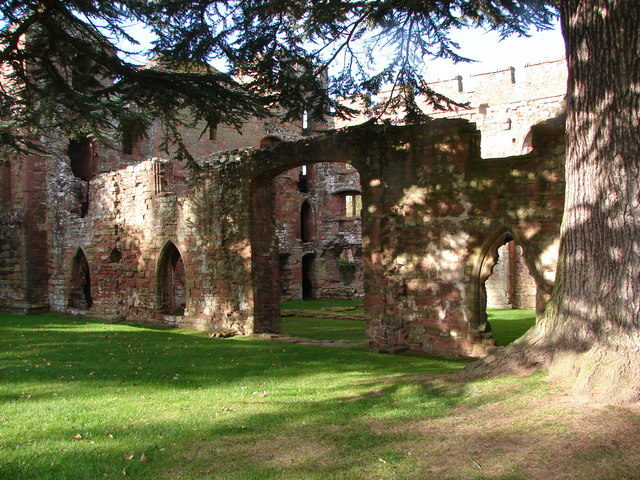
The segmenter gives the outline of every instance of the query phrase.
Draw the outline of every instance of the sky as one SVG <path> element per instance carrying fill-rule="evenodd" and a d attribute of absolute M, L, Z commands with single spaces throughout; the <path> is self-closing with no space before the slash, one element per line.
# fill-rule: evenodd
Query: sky
<path fill-rule="evenodd" d="M 534 30 L 530 31 L 530 37 L 510 37 L 501 41 L 497 33 L 480 30 L 464 30 L 453 32 L 452 38 L 460 44 L 460 54 L 477 61 L 472 63 L 461 63 L 455 64 L 451 61 L 438 59 L 429 61 L 424 76 L 429 81 L 450 79 L 458 75 L 467 76 L 474 73 L 483 73 L 506 68 L 512 66 L 517 68 L 530 63 L 562 58 L 564 54 L 564 44 L 559 25 L 557 22 L 554 29 L 539 32 Z M 150 34 L 139 26 L 133 25 L 127 30 L 140 42 L 142 47 L 150 46 L 151 39 Z M 132 59 L 138 63 L 147 63 L 143 57 Z M 127 48 L 126 44 L 120 42 L 119 47 Z M 224 65 L 215 65 L 215 67 L 224 70 Z"/>
<path fill-rule="evenodd" d="M 460 51 L 462 55 L 478 61 L 473 63 L 462 63 L 454 64 L 450 61 L 440 60 L 434 60 L 430 62 L 424 75 L 430 81 L 449 79 L 459 75 L 465 76 L 474 73 L 483 73 L 506 68 L 511 66 L 518 67 L 545 60 L 558 59 L 564 56 L 564 44 L 559 25 L 556 23 L 554 29 L 540 32 L 530 31 L 530 37 L 511 37 L 501 41 L 498 34 L 494 32 L 485 32 L 481 30 L 468 30 L 456 32 L 453 37 L 460 45 Z"/>

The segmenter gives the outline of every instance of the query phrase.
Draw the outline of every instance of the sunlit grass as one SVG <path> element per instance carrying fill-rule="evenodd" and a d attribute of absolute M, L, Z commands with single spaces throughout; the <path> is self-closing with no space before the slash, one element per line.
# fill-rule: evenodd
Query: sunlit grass
<path fill-rule="evenodd" d="M 287 301 L 282 303 L 281 307 L 283 310 L 292 309 L 317 310 L 327 307 L 359 307 L 363 306 L 363 300 L 294 300 L 292 301 Z"/>
<path fill-rule="evenodd" d="M 206 464 L 225 470 L 225 478 L 254 478 L 263 469 L 258 458 L 236 461 L 243 445 L 258 444 L 276 432 L 284 436 L 301 434 L 298 429 L 321 428 L 313 434 L 328 435 L 324 429 L 331 425 L 346 429 L 336 440 L 342 450 L 355 454 L 365 443 L 377 441 L 358 422 L 369 415 L 395 417 L 448 408 L 455 400 L 438 396 L 435 392 L 402 379 L 405 374 L 453 372 L 465 365 L 463 361 L 381 356 L 358 349 L 304 347 L 251 338 L 211 339 L 196 332 L 103 324 L 96 321 L 51 315 L 30 317 L 0 316 L 0 376 L 1 421 L 0 478 L 37 478 L 66 479 L 118 477 L 124 473 L 135 478 L 152 478 L 168 470 L 193 473 Z M 367 396 L 371 390 L 389 389 L 389 397 Z M 199 445 L 205 444 L 213 456 L 200 457 Z M 381 379 L 398 376 L 398 380 L 387 386 Z M 143 452 L 149 461 L 139 461 Z"/>
<path fill-rule="evenodd" d="M 366 339 L 364 324 L 363 320 L 347 320 L 316 318 L 286 317 L 281 319 L 281 330 L 283 334 L 291 336 L 317 340 L 328 340 L 348 342 L 354 343 L 359 342 L 364 342 Z"/>
<path fill-rule="evenodd" d="M 525 332 L 535 324 L 535 311 L 522 309 L 521 310 L 499 309 L 487 309 L 488 319 L 492 329 L 491 331 L 496 341 L 497 345 L 502 346 L 507 345 L 523 335 Z"/>
<path fill-rule="evenodd" d="M 544 415 L 529 415 L 530 406 L 544 407 L 550 390 L 539 375 L 523 379 L 505 378 L 466 382 L 442 374 L 455 374 L 466 364 L 466 360 L 406 355 L 378 355 L 359 348 L 337 348 L 294 345 L 254 338 L 213 339 L 196 332 L 111 324 L 54 315 L 30 317 L 0 315 L 0 479 L 70 480 L 108 478 L 218 480 L 276 479 L 421 479 L 533 478 L 519 473 L 518 457 L 488 448 L 479 436 L 481 450 L 468 450 L 476 435 L 502 435 L 495 414 L 521 416 L 507 422 L 526 432 L 528 445 L 535 437 L 547 441 L 550 431 Z M 594 449 L 594 461 L 628 473 L 633 451 L 614 457 Z M 468 459 L 474 451 L 474 460 L 508 476 L 478 476 L 477 466 Z M 573 433 L 560 417 L 553 418 L 563 436 Z M 545 448 L 532 448 L 533 455 L 541 455 Z"/>
<path fill-rule="evenodd" d="M 364 342 L 366 338 L 364 323 L 356 320 L 347 320 L 322 318 L 284 317 L 281 324 L 282 333 L 287 335 L 318 340 L 332 340 L 350 342 Z M 535 311 L 522 309 L 517 310 L 505 309 L 487 309 L 488 319 L 492 328 L 492 333 L 498 345 L 502 346 L 507 345 L 521 336 L 535 324 Z M 306 310 L 319 310 L 326 307 L 357 306 L 361 305 L 361 301 L 351 300 L 301 300 L 297 301 L 284 302 L 282 306 L 283 312 L 289 309 Z M 364 310 L 355 310 L 359 312 Z"/>

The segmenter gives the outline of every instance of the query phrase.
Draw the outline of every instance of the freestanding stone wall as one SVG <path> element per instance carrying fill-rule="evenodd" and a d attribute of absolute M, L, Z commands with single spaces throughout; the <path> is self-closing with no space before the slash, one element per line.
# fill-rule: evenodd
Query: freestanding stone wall
<path fill-rule="evenodd" d="M 522 246 L 527 264 L 538 284 L 539 306 L 543 305 L 553 280 L 563 196 L 563 134 L 560 121 L 548 122 L 534 129 L 532 152 L 526 156 L 484 160 L 479 157 L 479 131 L 468 121 L 443 119 L 416 126 L 367 125 L 261 149 L 234 150 L 204 157 L 198 170 L 190 171 L 175 162 L 153 158 L 96 175 L 87 182 L 69 175 L 63 145 L 54 156 L 56 168 L 50 169 L 48 214 L 48 230 L 36 221 L 31 228 L 48 234 L 48 254 L 31 256 L 30 262 L 41 262 L 48 271 L 48 285 L 33 292 L 47 295 L 52 311 L 246 334 L 279 331 L 280 299 L 277 237 L 274 214 L 274 176 L 293 168 L 332 160 L 354 166 L 360 173 L 363 205 L 362 223 L 366 325 L 371 349 L 388 352 L 406 349 L 442 354 L 484 355 L 493 342 L 486 322 L 483 283 L 493 267 L 498 247 L 513 239 Z M 161 261 L 174 246 L 184 269 L 184 286 L 179 300 L 186 302 L 184 313 L 162 309 L 167 283 Z M 45 203 L 33 201 L 34 208 Z"/>
<path fill-rule="evenodd" d="M 410 350 L 449 354 L 483 355 L 493 343 L 486 320 L 486 297 L 483 284 L 493 268 L 492 260 L 499 246 L 513 239 L 523 247 L 528 265 L 538 285 L 540 307 L 544 304 L 552 286 L 563 202 L 563 138 L 562 121 L 551 121 L 534 129 L 533 152 L 521 157 L 485 160 L 479 157 L 479 133 L 472 124 L 462 120 L 437 120 L 423 126 L 364 126 L 300 142 L 281 144 L 269 150 L 257 151 L 249 161 L 248 177 L 254 182 L 250 190 L 254 198 L 251 236 L 256 327 L 269 332 L 278 325 L 279 301 L 275 232 L 270 223 L 273 217 L 271 179 L 282 172 L 298 165 L 326 161 L 330 152 L 334 161 L 352 164 L 360 173 L 363 197 L 363 253 L 365 264 L 365 306 L 370 347 L 382 351 Z"/>

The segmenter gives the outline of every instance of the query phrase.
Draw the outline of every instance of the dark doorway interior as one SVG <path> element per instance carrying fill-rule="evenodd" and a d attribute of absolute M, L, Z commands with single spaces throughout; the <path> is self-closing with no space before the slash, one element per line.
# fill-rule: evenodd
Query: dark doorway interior
<path fill-rule="evenodd" d="M 173 243 L 169 242 L 165 247 L 160 257 L 158 274 L 159 290 L 159 302 L 160 310 L 164 313 L 172 315 L 183 315 L 186 304 L 185 273 L 184 265 L 180 253 Z"/>
<path fill-rule="evenodd" d="M 309 300 L 314 298 L 313 277 L 314 273 L 315 259 L 315 254 L 307 254 L 302 257 L 302 296 L 304 300 Z"/>
<path fill-rule="evenodd" d="M 80 248 L 76 253 L 73 260 L 71 287 L 69 299 L 69 305 L 71 308 L 88 309 L 92 307 L 91 284 L 90 271 L 88 262 L 86 256 Z"/>

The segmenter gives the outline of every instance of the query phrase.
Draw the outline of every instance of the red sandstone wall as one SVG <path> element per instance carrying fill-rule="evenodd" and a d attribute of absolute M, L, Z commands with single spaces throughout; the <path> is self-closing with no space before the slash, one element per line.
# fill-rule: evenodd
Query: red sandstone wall
<path fill-rule="evenodd" d="M 361 245 L 361 218 L 345 216 L 344 192 L 360 192 L 360 184 L 357 170 L 345 164 L 324 162 L 307 166 L 306 192 L 300 191 L 299 186 L 301 167 L 289 170 L 276 177 L 275 182 L 276 193 L 275 202 L 276 233 L 278 240 L 280 259 L 280 279 L 282 298 L 285 300 L 302 299 L 302 257 L 311 253 L 315 256 L 313 272 L 313 298 L 325 298 L 342 299 L 359 298 L 363 296 Z M 305 200 L 310 203 L 312 215 L 312 238 L 306 242 L 300 240 L 300 207 Z M 353 278 L 348 281 L 340 272 L 339 260 L 340 254 L 348 250 L 353 253 L 356 266 Z"/>
<path fill-rule="evenodd" d="M 565 59 L 559 59 L 528 65 L 519 69 L 508 68 L 493 72 L 480 73 L 466 77 L 457 77 L 453 75 L 451 79 L 429 83 L 430 87 L 456 101 L 471 104 L 468 109 L 457 108 L 453 111 L 439 111 L 425 105 L 424 112 L 435 118 L 462 118 L 475 122 L 482 134 L 481 153 L 483 158 L 501 157 L 526 153 L 530 144 L 527 137 L 532 126 L 555 116 L 563 109 L 566 92 L 567 74 Z M 368 116 L 364 115 L 347 121 L 338 121 L 337 127 L 359 124 L 367 120 Z M 385 116 L 398 123 L 401 113 L 391 113 Z M 383 104 L 385 94 L 381 94 L 378 103 Z"/>
<path fill-rule="evenodd" d="M 263 179 L 300 164 L 325 161 L 330 151 L 335 162 L 351 162 L 360 171 L 363 190 L 363 244 L 365 267 L 365 305 L 370 346 L 381 351 L 411 350 L 435 353 L 481 355 L 494 343 L 486 326 L 486 298 L 479 287 L 487 276 L 485 259 L 500 236 L 508 233 L 524 246 L 528 265 L 534 266 L 541 298 L 548 294 L 552 285 L 562 209 L 564 137 L 561 119 L 541 126 L 534 131 L 532 155 L 483 161 L 479 155 L 479 133 L 465 121 L 435 121 L 425 126 L 403 127 L 378 126 L 352 130 L 295 144 L 283 144 L 272 150 L 256 152 L 252 163 L 255 174 Z M 257 304 L 255 323 L 263 322 L 262 312 L 275 312 L 277 297 L 270 298 L 265 289 L 259 301 L 272 301 L 273 309 Z M 254 252 L 254 268 L 262 274 L 269 271 L 270 255 L 262 255 Z M 252 248 L 274 251 L 264 236 Z M 261 213 L 252 219 L 259 223 L 269 218 Z M 253 282 L 262 285 L 258 275 Z M 273 323 L 273 319 L 265 317 L 264 322 Z"/>

